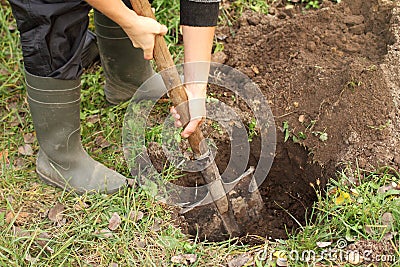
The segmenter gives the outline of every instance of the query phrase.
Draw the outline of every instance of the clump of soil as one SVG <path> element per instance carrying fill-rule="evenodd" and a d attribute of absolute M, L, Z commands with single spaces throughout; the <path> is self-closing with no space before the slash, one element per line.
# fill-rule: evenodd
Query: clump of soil
<path fill-rule="evenodd" d="M 215 59 L 245 73 L 258 85 L 269 102 L 277 126 L 277 144 L 275 160 L 267 178 L 260 189 L 265 205 L 262 217 L 243 226 L 243 233 L 258 235 L 270 238 L 283 238 L 297 227 L 297 222 L 305 223 L 305 215 L 316 199 L 315 188 L 318 183 L 322 190 L 327 181 L 334 176 L 336 171 L 352 164 L 367 170 L 384 165 L 400 166 L 400 157 L 397 146 L 400 135 L 398 104 L 400 100 L 400 42 L 398 36 L 399 8 L 393 6 L 393 2 L 350 0 L 337 4 L 325 1 L 321 9 L 313 11 L 300 10 L 298 6 L 292 9 L 274 8 L 274 15 L 264 15 L 249 11 L 245 12 L 236 27 L 219 27 L 217 36 L 224 44 L 225 50 L 215 55 Z M 225 232 L 217 215 L 207 206 L 198 208 L 184 215 L 184 224 L 187 232 L 201 237 L 206 235 L 209 240 L 221 240 Z M 256 137 L 252 143 L 250 165 L 259 164 L 259 141 Z M 216 157 L 221 167 L 225 166 L 230 154 L 225 152 Z M 224 136 L 218 136 L 219 151 L 229 150 Z M 229 96 L 224 95 L 225 103 L 235 105 Z M 221 92 L 219 88 L 212 88 L 211 92 L 217 95 Z M 284 135 L 289 132 L 290 138 L 284 142 Z M 203 230 L 215 226 L 213 231 Z M 249 111 L 243 109 L 244 115 Z M 213 216 L 207 216 L 206 211 Z"/>

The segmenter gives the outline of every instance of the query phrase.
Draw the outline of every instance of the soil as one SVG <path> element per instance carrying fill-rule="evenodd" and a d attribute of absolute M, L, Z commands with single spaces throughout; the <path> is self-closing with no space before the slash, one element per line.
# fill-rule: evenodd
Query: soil
<path fill-rule="evenodd" d="M 224 46 L 224 50 L 214 55 L 214 60 L 229 65 L 243 72 L 257 84 L 267 99 L 274 116 L 277 129 L 277 143 L 275 159 L 267 179 L 259 189 L 265 204 L 261 217 L 247 219 L 246 224 L 241 224 L 243 234 L 257 235 L 269 238 L 284 238 L 298 227 L 297 223 L 305 224 L 305 215 L 316 199 L 315 189 L 318 185 L 322 191 L 328 180 L 335 177 L 336 171 L 358 168 L 371 170 L 388 165 L 398 170 L 400 161 L 398 143 L 400 131 L 398 106 L 400 99 L 400 46 L 399 29 L 400 7 L 395 7 L 393 1 L 380 1 L 344 0 L 339 5 L 325 0 L 320 10 L 306 10 L 299 6 L 288 8 L 278 2 L 271 10 L 273 14 L 265 15 L 246 10 L 235 27 L 222 26 L 217 29 L 217 38 Z M 188 233 L 216 241 L 227 237 L 214 207 L 207 206 L 194 209 L 181 217 L 181 225 Z M 206 125 L 202 128 L 217 142 L 218 152 L 216 160 L 222 172 L 229 159 L 230 147 L 226 136 Z M 213 86 L 209 91 L 229 104 L 239 106 L 249 121 L 248 110 L 232 101 L 230 95 Z M 255 137 L 251 145 L 251 159 L 249 165 L 261 164 L 259 160 L 260 140 Z M 284 121 L 291 137 L 284 141 Z M 193 177 L 186 180 L 179 183 L 192 184 Z M 152 158 L 155 163 L 163 160 L 159 158 Z"/>

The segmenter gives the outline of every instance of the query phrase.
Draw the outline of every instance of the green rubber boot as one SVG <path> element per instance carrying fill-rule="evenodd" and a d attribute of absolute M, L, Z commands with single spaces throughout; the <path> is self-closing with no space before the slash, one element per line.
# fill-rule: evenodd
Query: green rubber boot
<path fill-rule="evenodd" d="M 26 79 L 28 100 L 33 122 L 40 148 L 37 159 L 36 168 L 40 178 L 48 184 L 69 190 L 74 190 L 77 194 L 82 194 L 86 192 L 93 192 L 113 193 L 126 184 L 126 178 L 120 174 L 108 168 L 91 158 L 83 148 L 80 139 L 80 80 L 62 80 L 44 77 L 35 76 L 26 72 Z"/>
<path fill-rule="evenodd" d="M 134 94 L 139 86 L 150 77 L 154 74 L 150 62 L 144 59 L 142 50 L 133 47 L 132 42 L 120 26 L 101 13 L 95 10 L 94 17 L 96 35 L 101 61 L 106 78 L 106 82 L 104 90 L 107 101 L 113 104 L 117 104 L 129 100 Z"/>

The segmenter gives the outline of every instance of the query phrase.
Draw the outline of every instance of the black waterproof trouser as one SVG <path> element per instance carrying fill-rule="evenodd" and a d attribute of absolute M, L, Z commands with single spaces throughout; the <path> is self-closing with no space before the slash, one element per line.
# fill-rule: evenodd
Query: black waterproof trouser
<path fill-rule="evenodd" d="M 9 0 L 20 34 L 25 69 L 32 74 L 43 77 L 50 77 L 58 79 L 69 80 L 78 79 L 82 72 L 81 59 L 82 51 L 86 36 L 89 22 L 88 12 L 91 10 L 91 6 L 84 1 L 78 0 Z M 131 7 L 129 0 L 123 2 Z"/>

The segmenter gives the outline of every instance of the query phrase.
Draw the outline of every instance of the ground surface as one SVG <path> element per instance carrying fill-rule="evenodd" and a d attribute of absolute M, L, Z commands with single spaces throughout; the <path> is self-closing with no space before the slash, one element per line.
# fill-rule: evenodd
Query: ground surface
<path fill-rule="evenodd" d="M 304 12 L 299 7 L 287 8 L 276 5 L 272 10 L 273 15 L 263 15 L 250 11 L 245 11 L 236 27 L 220 27 L 216 36 L 224 46 L 223 52 L 215 55 L 214 59 L 238 69 L 250 77 L 260 88 L 268 100 L 276 121 L 277 133 L 277 149 L 273 166 L 260 191 L 265 201 L 265 213 L 261 219 L 254 219 L 243 227 L 249 233 L 276 238 L 285 236 L 297 226 L 294 218 L 303 223 L 305 210 L 310 208 L 317 197 L 310 183 L 315 184 L 318 179 L 322 187 L 339 170 L 351 163 L 365 170 L 371 170 L 383 165 L 391 165 L 397 170 L 400 162 L 399 151 L 397 146 L 400 129 L 397 117 L 397 97 L 400 81 L 396 37 L 397 14 L 392 2 L 355 0 L 334 4 L 326 1 L 320 10 Z M 189 227 L 189 232 L 195 234 L 198 225 L 217 225 L 221 223 L 216 217 L 206 221 L 198 214 L 204 214 L 206 209 L 200 209 L 186 215 L 187 222 L 196 227 Z M 229 156 L 229 148 L 226 144 L 226 137 L 213 134 L 220 140 L 217 161 L 223 170 Z M 237 105 L 223 89 L 213 87 L 210 92 L 232 105 Z M 252 144 L 252 157 L 249 166 L 258 162 L 259 140 L 255 137 Z M 218 232 L 211 233 L 204 230 L 208 236 L 219 236 Z M 244 114 L 249 110 L 239 105 Z M 284 141 L 284 135 L 289 135 L 288 141 Z"/>

